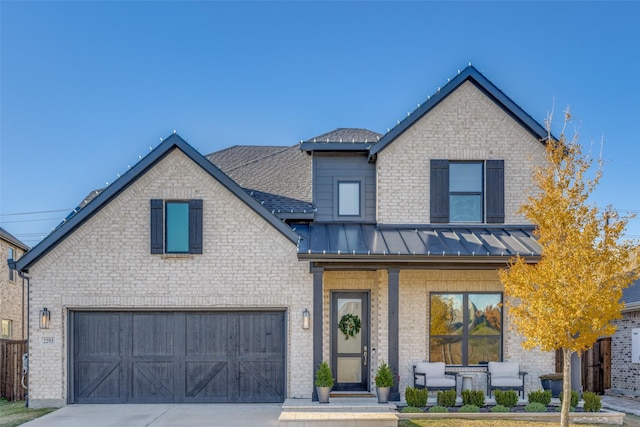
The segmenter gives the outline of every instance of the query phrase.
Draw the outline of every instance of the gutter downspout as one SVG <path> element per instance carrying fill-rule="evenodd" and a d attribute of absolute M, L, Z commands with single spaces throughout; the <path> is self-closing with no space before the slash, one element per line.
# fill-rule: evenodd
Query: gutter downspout
<path fill-rule="evenodd" d="M 22 271 L 18 271 L 19 277 L 21 277 L 23 281 L 23 296 L 24 294 L 24 285 L 25 279 L 27 284 L 27 332 L 26 336 L 27 350 L 27 358 L 30 351 L 30 323 L 29 319 L 30 305 L 30 301 L 29 297 L 30 293 L 30 277 Z M 28 386 L 25 386 L 24 380 L 26 375 L 28 375 L 28 361 L 26 373 L 24 364 L 23 365 L 21 384 L 27 391 L 25 397 L 25 407 L 29 407 L 29 397 Z M 24 314 L 23 316 L 23 331 L 24 329 Z M 24 302 L 23 304 L 23 312 L 24 310 Z M 28 270 L 26 273 L 28 274 Z"/>

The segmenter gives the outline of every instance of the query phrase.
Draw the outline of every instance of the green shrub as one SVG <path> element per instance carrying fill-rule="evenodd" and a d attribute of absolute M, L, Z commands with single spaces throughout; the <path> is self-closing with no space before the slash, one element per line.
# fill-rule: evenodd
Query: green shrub
<path fill-rule="evenodd" d="M 437 396 L 437 402 L 438 406 L 451 407 L 455 406 L 456 402 L 456 390 L 447 390 L 445 391 L 438 391 Z"/>
<path fill-rule="evenodd" d="M 429 408 L 428 412 L 431 413 L 445 413 L 449 412 L 447 407 L 437 405 L 430 408 Z"/>
<path fill-rule="evenodd" d="M 573 408 L 577 407 L 579 400 L 579 395 L 576 391 L 572 390 L 571 393 L 571 400 L 570 404 L 571 408 Z M 560 401 L 562 402 L 564 392 L 561 392 L 559 396 Z"/>
<path fill-rule="evenodd" d="M 495 413 L 499 413 L 510 412 L 510 408 L 503 405 L 497 404 L 491 408 L 491 412 Z"/>
<path fill-rule="evenodd" d="M 404 407 L 401 411 L 403 413 L 422 413 L 424 412 L 421 408 L 410 406 L 406 406 L 408 407 Z"/>
<path fill-rule="evenodd" d="M 485 403 L 485 398 L 483 390 L 462 390 L 462 397 L 463 405 L 471 404 L 479 407 L 483 407 Z"/>
<path fill-rule="evenodd" d="M 394 376 L 392 371 L 389 365 L 383 362 L 377 370 L 375 377 L 375 381 L 376 387 L 392 387 L 394 383 Z"/>
<path fill-rule="evenodd" d="M 600 396 L 599 396 L 592 392 L 583 392 L 584 408 L 585 412 L 599 412 L 602 406 Z"/>
<path fill-rule="evenodd" d="M 331 370 L 327 362 L 323 361 L 319 366 L 316 372 L 315 379 L 315 385 L 319 387 L 333 387 L 334 381 Z"/>
<path fill-rule="evenodd" d="M 540 403 L 547 407 L 551 403 L 551 390 L 542 391 L 544 390 L 538 390 L 536 391 L 532 391 L 528 393 L 528 403 Z"/>
<path fill-rule="evenodd" d="M 422 389 L 419 389 L 411 387 L 407 387 L 405 390 L 405 398 L 408 405 L 413 407 L 417 407 L 421 408 L 426 406 L 427 401 L 428 397 L 428 391 L 426 388 Z"/>
<path fill-rule="evenodd" d="M 510 408 L 516 406 L 518 402 L 518 394 L 513 390 L 505 390 L 507 391 L 499 390 L 495 390 L 495 399 L 497 404 Z"/>
<path fill-rule="evenodd" d="M 460 408 L 458 412 L 463 413 L 475 413 L 480 412 L 480 408 L 478 406 L 470 404 L 468 404 L 461 407 Z"/>
<path fill-rule="evenodd" d="M 543 404 L 538 402 L 534 402 L 526 405 L 524 409 L 527 412 L 546 412 L 546 406 Z"/>

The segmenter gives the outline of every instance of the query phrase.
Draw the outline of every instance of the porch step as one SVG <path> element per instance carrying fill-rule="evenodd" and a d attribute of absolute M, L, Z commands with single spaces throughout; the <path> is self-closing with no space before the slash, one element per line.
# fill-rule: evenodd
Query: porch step
<path fill-rule="evenodd" d="M 298 426 L 311 427 L 315 425 L 319 427 L 359 427 L 365 425 L 369 427 L 397 427 L 398 423 L 398 419 L 396 415 L 388 412 L 384 413 L 380 412 L 311 412 L 307 411 L 303 412 L 283 411 L 278 419 L 281 426 Z"/>
<path fill-rule="evenodd" d="M 282 412 L 311 412 L 334 413 L 361 413 L 365 412 L 378 413 L 390 413 L 395 412 L 397 406 L 393 403 L 379 404 L 376 397 L 359 398 L 350 396 L 336 397 L 332 395 L 329 403 L 325 403 L 313 402 L 309 399 L 286 399 L 282 406 Z"/>

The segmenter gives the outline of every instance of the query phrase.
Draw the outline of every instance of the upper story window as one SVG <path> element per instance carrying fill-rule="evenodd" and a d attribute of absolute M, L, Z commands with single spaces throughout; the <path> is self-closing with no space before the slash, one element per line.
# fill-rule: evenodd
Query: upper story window
<path fill-rule="evenodd" d="M 449 202 L 450 212 L 449 216 L 450 222 L 482 222 L 483 218 L 483 164 L 480 162 L 451 162 L 449 165 Z"/>
<path fill-rule="evenodd" d="M 338 181 L 337 187 L 338 197 L 338 216 L 361 216 L 361 211 L 360 202 L 361 196 L 361 183 L 358 181 Z"/>
<path fill-rule="evenodd" d="M 467 222 L 494 223 L 504 223 L 504 160 L 493 160 L 470 162 L 465 162 L 431 159 L 430 188 L 431 223 Z"/>
<path fill-rule="evenodd" d="M 430 299 L 429 348 L 429 357 L 431 362 L 441 362 L 452 365 L 475 365 L 485 362 L 502 360 L 502 342 L 503 336 L 501 303 L 503 296 L 499 293 L 432 293 Z"/>
<path fill-rule="evenodd" d="M 203 200 L 197 199 L 184 201 L 151 199 L 151 254 L 166 254 L 202 254 L 202 210 Z"/>
<path fill-rule="evenodd" d="M 15 257 L 14 248 L 9 246 L 8 248 L 7 255 L 7 260 L 15 260 Z M 15 270 L 14 270 L 10 268 L 8 270 L 8 279 L 11 281 L 15 281 Z"/>

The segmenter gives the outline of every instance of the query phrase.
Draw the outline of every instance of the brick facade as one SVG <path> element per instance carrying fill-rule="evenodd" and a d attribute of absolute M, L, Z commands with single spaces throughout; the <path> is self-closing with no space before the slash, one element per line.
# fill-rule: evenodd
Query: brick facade
<path fill-rule="evenodd" d="M 640 328 L 640 310 L 624 312 L 622 318 L 616 321 L 617 331 L 612 337 L 611 347 L 611 387 L 613 391 L 636 396 L 640 396 L 640 363 L 632 363 L 632 329 L 636 328 Z"/>
<path fill-rule="evenodd" d="M 24 253 L 23 249 L 13 243 L 0 238 L 0 319 L 10 321 L 11 323 L 11 336 L 6 338 L 17 340 L 25 339 L 27 334 L 26 325 L 23 329 L 23 313 L 26 317 L 26 284 L 23 290 L 23 281 L 19 276 L 17 271 L 13 271 L 12 277 L 10 280 L 10 273 L 7 261 L 9 248 L 12 248 L 14 252 L 13 256 L 15 260 L 19 259 Z"/>
<path fill-rule="evenodd" d="M 30 406 L 63 405 L 67 402 L 68 356 L 67 318 L 70 309 L 190 309 L 281 308 L 287 311 L 287 397 L 309 397 L 312 389 L 311 366 L 312 331 L 302 329 L 302 313 L 305 308 L 312 309 L 312 279 L 306 263 L 297 262 L 296 246 L 208 174 L 179 151 L 175 150 L 92 217 L 30 269 L 32 288 L 30 317 L 32 325 L 38 325 L 38 311 L 45 306 L 51 311 L 51 330 L 32 329 L 30 344 Z M 151 198 L 174 199 L 203 198 L 204 247 L 202 255 L 150 255 L 150 225 L 149 202 Z"/>
<path fill-rule="evenodd" d="M 470 82 L 466 82 L 378 154 L 377 163 L 377 222 L 385 224 L 430 224 L 430 159 L 477 160 L 500 159 L 505 161 L 505 224 L 528 224 L 526 218 L 517 212 L 531 190 L 533 166 L 544 163 L 544 146 L 503 110 Z"/>

